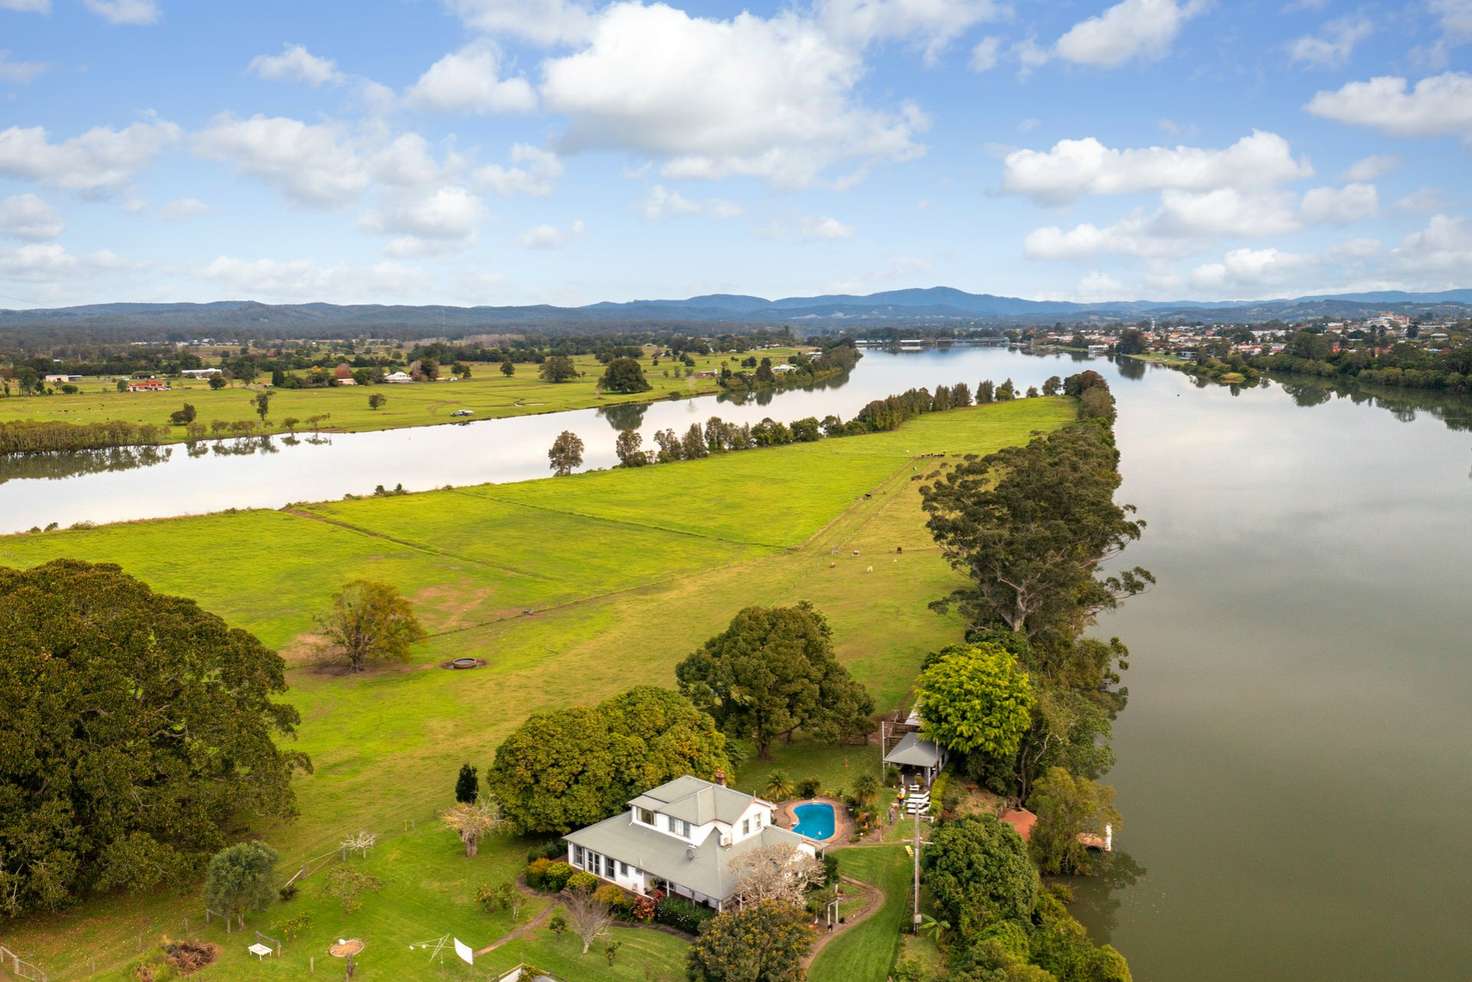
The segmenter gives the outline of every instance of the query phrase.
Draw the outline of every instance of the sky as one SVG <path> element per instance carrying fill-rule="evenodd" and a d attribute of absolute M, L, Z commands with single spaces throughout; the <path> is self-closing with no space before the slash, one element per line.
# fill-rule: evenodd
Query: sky
<path fill-rule="evenodd" d="M 1437 290 L 1472 286 L 1472 0 L 1336 3 L 1329 0 L 795 0 L 791 2 L 492 0 L 0 0 L 0 306 L 19 308 L 119 301 L 562 304 L 735 292 L 770 297 L 939 285 L 1011 296 L 1075 300 L 1259 298 L 1370 289 Z"/>

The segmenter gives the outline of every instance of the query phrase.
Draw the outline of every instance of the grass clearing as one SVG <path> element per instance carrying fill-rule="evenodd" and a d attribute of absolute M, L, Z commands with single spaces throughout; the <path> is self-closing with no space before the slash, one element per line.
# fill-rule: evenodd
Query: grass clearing
<path fill-rule="evenodd" d="M 736 354 L 692 356 L 696 365 L 674 378 L 675 364 L 666 358 L 654 367 L 650 348 L 640 360 L 652 390 L 626 395 L 600 392 L 596 385 L 605 368 L 592 354 L 573 357 L 580 377 L 557 384 L 541 381 L 536 364 L 517 364 L 515 376 L 502 376 L 499 363 L 470 363 L 470 379 L 448 382 L 448 366 L 442 366 L 439 382 L 273 390 L 266 433 L 287 433 L 284 419 L 327 415 L 321 429 L 333 432 L 358 432 L 448 423 L 455 409 L 472 409 L 472 419 L 491 419 L 644 402 L 677 395 L 681 398 L 721 392 L 715 377 L 697 377 L 694 373 L 718 371 L 723 361 L 736 370 L 746 356 L 769 357 L 776 363 L 785 362 L 798 348 L 777 348 Z M 0 398 L 0 422 L 30 420 L 79 424 L 116 421 L 167 426 L 170 414 L 188 401 L 197 408 L 197 421 L 208 429 L 214 421 L 257 420 L 252 400 L 264 388 L 234 383 L 214 391 L 202 380 L 168 378 L 169 392 L 116 392 L 116 377 L 84 377 L 78 394 Z M 386 395 L 387 403 L 377 411 L 368 407 L 369 394 Z M 173 427 L 173 442 L 184 440 L 184 427 Z M 298 430 L 311 430 L 303 422 Z"/>
<path fill-rule="evenodd" d="M 834 939 L 816 957 L 809 972 L 809 982 L 884 982 L 896 961 L 901 943 L 901 932 L 910 917 L 909 897 L 912 875 L 912 858 L 903 845 L 889 846 L 861 846 L 835 850 L 831 853 L 838 858 L 840 873 L 876 887 L 886 895 L 882 907 L 865 920 Z"/>
<path fill-rule="evenodd" d="M 298 820 L 254 830 L 281 853 L 283 876 L 364 828 L 385 837 L 362 865 L 386 885 L 350 917 L 305 885 L 298 899 L 251 918 L 250 927 L 266 930 L 298 904 L 312 912 L 312 926 L 290 948 L 320 956 L 336 937 L 361 936 L 369 943 L 358 968 L 360 979 L 436 977 L 409 944 L 451 932 L 481 948 L 508 927 L 467 902 L 479 884 L 511 874 L 523 861 L 527 844 L 498 839 L 470 861 L 435 815 L 450 803 L 457 769 L 465 760 L 485 769 L 503 737 L 536 708 L 595 703 L 634 684 L 674 685 L 673 666 L 745 606 L 810 600 L 830 619 L 838 657 L 886 709 L 904 700 L 925 652 L 960 638 L 960 619 L 925 609 L 956 582 L 924 531 L 915 477 L 937 462 L 911 458 L 931 451 L 986 453 L 1072 419 L 1071 402 L 1037 399 L 924 416 L 893 433 L 727 455 L 703 461 L 485 487 L 0 538 L 0 564 L 25 567 L 61 556 L 116 563 L 164 592 L 188 595 L 277 648 L 299 644 L 341 583 L 365 575 L 392 583 L 413 598 L 432 638 L 407 662 L 351 677 L 327 674 L 293 657 L 288 699 L 303 715 L 296 746 L 310 754 L 316 771 L 297 780 Z M 6 943 L 60 980 L 85 976 L 95 956 L 99 971 L 119 971 L 161 932 L 180 937 L 184 917 L 198 935 L 198 884 L 152 895 L 104 898 L 71 912 L 7 925 Z M 568 942 L 541 929 L 493 954 L 524 957 L 568 979 L 639 978 L 641 958 L 655 974 L 682 977 L 683 941 L 656 932 L 626 928 L 627 941 L 611 969 L 599 950 L 582 960 Z M 780 766 L 794 780 L 816 775 L 827 787 L 853 787 L 848 776 L 878 760 L 873 747 L 822 748 L 802 743 L 777 748 L 775 762 L 746 762 L 737 778 L 742 787 Z M 206 934 L 226 947 L 211 977 L 248 979 L 292 972 L 247 957 L 248 937 Z M 469 672 L 440 671 L 435 664 L 460 654 L 486 658 L 487 667 Z"/>

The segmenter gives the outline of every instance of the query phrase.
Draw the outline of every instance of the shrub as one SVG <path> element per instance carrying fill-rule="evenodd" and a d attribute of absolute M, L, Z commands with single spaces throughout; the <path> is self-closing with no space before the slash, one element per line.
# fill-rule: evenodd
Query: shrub
<path fill-rule="evenodd" d="M 311 918 L 309 914 L 301 914 L 275 924 L 271 927 L 271 934 L 284 940 L 293 940 L 310 926 Z"/>
<path fill-rule="evenodd" d="M 572 873 L 565 882 L 566 888 L 574 891 L 586 893 L 595 890 L 599 884 L 597 877 L 590 873 L 583 871 L 577 871 Z"/>
<path fill-rule="evenodd" d="M 546 889 L 546 874 L 549 868 L 553 865 L 552 860 L 545 858 L 531 860 L 523 871 L 523 879 L 530 888 L 539 890 Z"/>
<path fill-rule="evenodd" d="M 656 904 L 654 921 L 691 934 L 698 934 L 701 925 L 715 916 L 715 912 L 709 908 L 675 895 L 667 895 Z"/>
<path fill-rule="evenodd" d="M 837 857 L 829 853 L 825 853 L 822 858 L 824 869 L 824 885 L 831 886 L 837 883 L 840 877 L 839 868 L 839 861 Z"/>
<path fill-rule="evenodd" d="M 642 923 L 648 923 L 654 920 L 656 909 L 656 900 L 650 896 L 636 896 L 633 901 L 630 913 L 630 919 Z"/>
<path fill-rule="evenodd" d="M 821 782 L 816 778 L 810 777 L 799 782 L 797 790 L 799 797 L 807 799 L 815 797 L 819 792 L 821 788 Z"/>
<path fill-rule="evenodd" d="M 560 839 L 554 838 L 535 846 L 528 851 L 527 856 L 528 864 L 540 859 L 559 860 L 565 860 L 568 854 L 567 845 Z"/>
<path fill-rule="evenodd" d="M 553 914 L 548 923 L 548 927 L 553 933 L 559 937 L 567 930 L 568 923 L 564 913 L 560 910 Z"/>
<path fill-rule="evenodd" d="M 623 889 L 613 884 L 604 884 L 596 888 L 593 895 L 595 900 L 603 904 L 617 917 L 624 919 L 630 919 L 633 903 L 633 896 Z"/>
<path fill-rule="evenodd" d="M 577 871 L 568 863 L 564 861 L 553 861 L 547 866 L 544 876 L 543 888 L 551 892 L 557 892 L 562 890 Z M 585 873 L 584 876 L 592 876 Z"/>
<path fill-rule="evenodd" d="M 284 903 L 292 900 L 298 895 L 298 886 L 294 883 L 289 883 L 279 888 L 278 893 L 280 901 Z"/>

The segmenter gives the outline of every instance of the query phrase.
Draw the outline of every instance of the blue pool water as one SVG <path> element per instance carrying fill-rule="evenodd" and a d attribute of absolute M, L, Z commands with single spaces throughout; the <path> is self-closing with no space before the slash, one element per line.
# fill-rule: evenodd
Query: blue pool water
<path fill-rule="evenodd" d="M 793 831 L 816 840 L 825 840 L 833 836 L 835 829 L 835 813 L 832 805 L 825 803 L 806 803 L 795 807 L 794 811 L 797 818 L 797 824 Z"/>

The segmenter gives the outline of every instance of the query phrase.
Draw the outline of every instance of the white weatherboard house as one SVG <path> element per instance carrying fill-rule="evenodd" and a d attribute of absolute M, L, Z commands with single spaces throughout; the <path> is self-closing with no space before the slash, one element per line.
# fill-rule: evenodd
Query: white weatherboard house
<path fill-rule="evenodd" d="M 720 910 L 734 898 L 738 885 L 732 862 L 750 850 L 785 843 L 816 857 L 817 849 L 811 840 L 773 824 L 773 803 L 693 776 L 684 776 L 647 791 L 629 803 L 629 810 L 565 836 L 571 865 L 640 895 L 663 889 Z"/>

